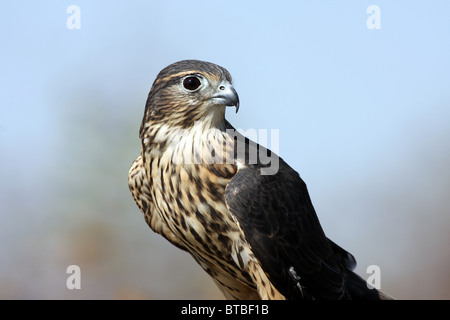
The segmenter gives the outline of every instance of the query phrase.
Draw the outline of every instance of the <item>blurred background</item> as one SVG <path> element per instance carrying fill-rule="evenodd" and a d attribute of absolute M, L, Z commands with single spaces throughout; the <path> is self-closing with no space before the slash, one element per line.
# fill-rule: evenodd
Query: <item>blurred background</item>
<path fill-rule="evenodd" d="M 80 1 L 1 1 L 0 9 L 0 299 L 223 299 L 222 295 L 206 274 L 189 255 L 174 247 L 149 229 L 128 190 L 127 175 L 129 167 L 140 151 L 138 132 L 148 92 L 158 72 L 169 64 L 182 59 L 199 59 L 217 63 L 230 71 L 241 100 L 240 113 L 227 112 L 227 118 L 237 129 L 279 129 L 280 140 L 279 153 L 305 180 L 323 228 L 330 238 L 354 254 L 358 262 L 357 272 L 366 279 L 368 265 L 379 265 L 381 272 L 381 289 L 399 299 L 449 299 L 450 227 L 450 2 L 437 0 L 420 3 L 413 1 L 246 1 Z M 81 290 L 68 290 L 66 268 L 74 264 L 81 267 Z M 377 5 L 378 15 L 368 10 L 369 5 Z M 68 9 L 70 5 L 77 5 L 80 15 Z"/>

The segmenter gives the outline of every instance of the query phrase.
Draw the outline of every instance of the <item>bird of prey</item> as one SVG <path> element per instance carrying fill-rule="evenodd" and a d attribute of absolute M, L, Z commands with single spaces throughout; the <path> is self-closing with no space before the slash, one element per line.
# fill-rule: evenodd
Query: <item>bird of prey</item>
<path fill-rule="evenodd" d="M 129 187 L 133 197 L 151 229 L 179 248 L 188 252 L 211 277 L 228 299 L 379 299 L 385 297 L 381 292 L 367 287 L 366 282 L 352 271 L 356 264 L 353 256 L 325 236 L 313 206 L 306 185 L 297 172 L 273 152 L 248 139 L 235 130 L 225 118 L 226 106 L 239 107 L 239 97 L 233 86 L 230 73 L 224 68 L 212 63 L 196 60 L 184 60 L 169 65 L 158 74 L 149 93 L 140 130 L 141 154 L 133 163 L 129 172 Z"/>

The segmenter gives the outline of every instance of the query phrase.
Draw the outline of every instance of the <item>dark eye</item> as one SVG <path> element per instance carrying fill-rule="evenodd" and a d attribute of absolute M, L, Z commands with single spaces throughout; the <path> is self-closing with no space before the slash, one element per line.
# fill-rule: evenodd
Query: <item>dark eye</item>
<path fill-rule="evenodd" d="M 201 84 L 200 79 L 192 76 L 193 77 L 188 77 L 183 80 L 183 84 L 184 88 L 185 88 L 192 91 L 197 89 Z"/>

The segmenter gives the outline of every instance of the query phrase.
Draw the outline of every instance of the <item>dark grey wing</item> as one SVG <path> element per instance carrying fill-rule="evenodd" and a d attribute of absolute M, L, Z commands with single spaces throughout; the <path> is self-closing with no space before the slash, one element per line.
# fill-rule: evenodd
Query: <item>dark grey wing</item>
<path fill-rule="evenodd" d="M 337 260 L 332 248 L 321 227 L 309 197 L 306 186 L 298 174 L 280 159 L 280 169 L 275 175 L 261 175 L 257 166 L 250 166 L 245 169 L 240 169 L 236 175 L 230 181 L 226 189 L 226 202 L 232 214 L 237 218 L 244 233 L 251 246 L 253 252 L 274 285 L 280 292 L 288 298 L 311 298 L 338 299 L 345 296 L 345 277 L 341 265 Z M 298 290 L 292 269 L 298 277 L 302 289 Z"/>
<path fill-rule="evenodd" d="M 235 134 L 235 151 L 237 160 L 245 163 L 227 184 L 225 199 L 230 211 L 237 219 L 254 253 L 276 288 L 288 298 L 340 299 L 346 297 L 347 293 L 345 285 L 346 269 L 353 266 L 355 260 L 347 252 L 328 240 L 323 231 L 312 204 L 305 184 L 296 171 L 275 154 L 239 134 Z M 273 170 L 271 174 L 263 175 L 261 169 L 266 169 L 274 164 L 267 163 L 267 158 L 278 162 L 278 170 Z M 238 143 L 245 145 L 245 151 L 238 152 Z M 253 153 L 257 154 L 256 161 Z"/>

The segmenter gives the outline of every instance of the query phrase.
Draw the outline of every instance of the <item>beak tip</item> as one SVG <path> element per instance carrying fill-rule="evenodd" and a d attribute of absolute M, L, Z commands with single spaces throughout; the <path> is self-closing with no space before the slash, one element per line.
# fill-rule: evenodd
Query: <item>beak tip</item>
<path fill-rule="evenodd" d="M 213 96 L 212 98 L 214 99 L 214 103 L 227 106 L 235 106 L 236 112 L 237 113 L 239 109 L 240 101 L 239 102 L 239 97 L 236 91 L 231 85 L 230 83 L 226 83 L 228 84 L 221 85 L 217 91 L 217 95 Z"/>

